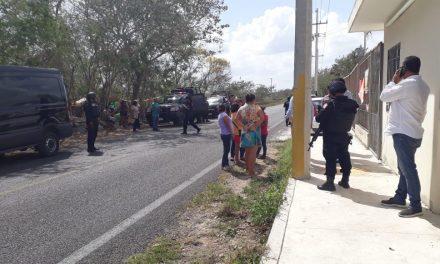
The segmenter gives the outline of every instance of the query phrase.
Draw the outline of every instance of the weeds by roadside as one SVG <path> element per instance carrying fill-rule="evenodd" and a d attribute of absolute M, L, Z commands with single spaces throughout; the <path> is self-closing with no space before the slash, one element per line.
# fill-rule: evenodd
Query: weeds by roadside
<path fill-rule="evenodd" d="M 271 145 L 272 149 L 277 149 L 272 154 L 272 162 L 268 161 L 264 164 L 266 169 L 262 176 L 251 180 L 243 176 L 239 169 L 231 171 L 231 174 L 223 174 L 218 181 L 208 185 L 205 191 L 195 196 L 180 218 L 178 226 L 164 238 L 157 240 L 147 249 L 145 253 L 133 256 L 125 262 L 131 264 L 168 263 L 210 263 L 245 264 L 259 263 L 266 250 L 265 246 L 271 226 L 284 199 L 284 194 L 290 173 L 291 161 L 291 146 L 290 141 L 282 144 Z"/>
<path fill-rule="evenodd" d="M 264 182 L 256 182 L 248 187 L 246 191 L 249 195 L 249 197 L 252 201 L 250 209 L 252 220 L 254 224 L 264 227 L 270 227 L 272 224 L 278 212 L 278 210 L 284 201 L 284 195 L 288 182 L 291 166 L 291 146 L 290 141 L 283 146 L 276 170 L 270 173 L 267 181 L 270 183 Z M 258 191 L 250 189 L 255 187 Z M 264 191 L 259 190 L 263 189 Z"/>
<path fill-rule="evenodd" d="M 180 256 L 181 251 L 181 247 L 179 243 L 170 239 L 166 238 L 160 238 L 155 240 L 151 246 L 145 253 L 132 256 L 125 262 L 128 264 L 133 264 L 156 263 L 173 263 L 173 261 L 178 260 Z"/>

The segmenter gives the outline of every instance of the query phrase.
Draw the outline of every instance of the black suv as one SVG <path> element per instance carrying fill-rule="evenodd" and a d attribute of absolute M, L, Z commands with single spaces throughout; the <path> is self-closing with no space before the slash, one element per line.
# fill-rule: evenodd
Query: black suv
<path fill-rule="evenodd" d="M 192 87 L 189 87 L 173 90 L 172 90 L 170 95 L 164 96 L 162 102 L 160 102 L 160 106 L 161 110 L 160 115 L 160 122 L 172 122 L 175 126 L 179 126 L 183 124 L 184 117 L 183 108 L 183 104 L 184 100 L 187 96 L 191 96 L 193 107 L 194 115 L 197 120 L 202 120 L 207 119 L 208 113 L 208 102 L 204 94 Z M 151 109 L 149 109 L 147 113 L 147 119 L 151 124 Z"/>
<path fill-rule="evenodd" d="M 216 118 L 218 116 L 219 112 L 219 107 L 222 105 L 228 105 L 228 100 L 226 96 L 218 95 L 208 98 L 209 107 L 208 111 L 212 118 Z"/>
<path fill-rule="evenodd" d="M 59 148 L 59 140 L 72 136 L 73 129 L 69 119 L 68 103 L 63 79 L 59 70 L 12 66 L 0 66 L 0 154 L 16 150 L 24 150 L 28 148 L 33 148 L 38 151 L 43 156 L 50 156 L 58 152 Z"/>

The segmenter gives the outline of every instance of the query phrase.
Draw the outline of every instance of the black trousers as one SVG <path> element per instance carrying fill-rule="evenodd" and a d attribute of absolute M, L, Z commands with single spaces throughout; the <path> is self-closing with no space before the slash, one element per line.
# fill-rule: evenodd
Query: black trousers
<path fill-rule="evenodd" d="M 259 147 L 257 153 L 257 155 L 258 157 L 261 151 L 261 149 L 263 149 L 263 153 L 262 156 L 265 157 L 266 157 L 267 149 L 267 136 L 269 135 L 261 135 L 262 145 L 262 147 Z"/>
<path fill-rule="evenodd" d="M 98 131 L 98 124 L 91 124 L 93 125 L 88 125 L 87 130 L 87 140 L 88 150 L 92 150 L 96 147 L 94 145 L 97 137 Z"/>
<path fill-rule="evenodd" d="M 135 119 L 132 126 L 134 132 L 135 131 L 138 129 L 140 129 L 141 125 L 140 124 L 139 118 L 138 118 L 136 119 Z"/>
<path fill-rule="evenodd" d="M 194 123 L 194 113 L 192 111 L 188 111 L 186 112 L 185 113 L 183 125 L 183 132 L 186 133 L 187 131 L 188 124 L 189 124 L 197 130 L 201 129 Z"/>
<path fill-rule="evenodd" d="M 352 166 L 350 156 L 348 149 L 350 141 L 348 134 L 344 133 L 345 134 L 340 134 L 324 135 L 323 155 L 326 161 L 326 172 L 325 172 L 328 181 L 334 181 L 336 173 L 336 162 L 338 159 L 341 166 L 341 171 L 343 175 L 343 180 L 348 181 L 351 172 Z"/>

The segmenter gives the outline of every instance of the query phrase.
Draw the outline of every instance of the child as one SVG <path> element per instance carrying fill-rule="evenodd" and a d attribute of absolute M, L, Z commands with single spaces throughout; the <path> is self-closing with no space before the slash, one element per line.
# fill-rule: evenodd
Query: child
<path fill-rule="evenodd" d="M 265 112 L 265 108 L 267 107 L 261 107 L 262 110 L 264 114 L 264 121 L 261 126 L 261 134 L 262 144 L 263 154 L 260 156 L 261 147 L 259 147 L 257 153 L 258 159 L 266 159 L 267 149 L 267 145 L 268 127 L 269 118 L 268 116 Z"/>

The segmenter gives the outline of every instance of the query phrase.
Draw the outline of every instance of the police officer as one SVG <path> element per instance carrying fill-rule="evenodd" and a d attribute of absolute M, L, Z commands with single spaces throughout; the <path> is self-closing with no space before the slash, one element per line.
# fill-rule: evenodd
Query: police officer
<path fill-rule="evenodd" d="M 87 95 L 87 100 L 83 107 L 85 112 L 87 129 L 88 133 L 87 140 L 88 147 L 87 151 L 90 153 L 95 153 L 98 149 L 94 146 L 98 131 L 99 122 L 100 110 L 99 106 L 97 102 L 96 95 L 94 92 L 89 92 Z"/>
<path fill-rule="evenodd" d="M 348 147 L 352 137 L 348 133 L 350 130 L 359 106 L 355 101 L 347 98 L 344 94 L 347 89 L 344 83 L 339 81 L 335 81 L 330 84 L 329 90 L 331 98 L 326 107 L 316 116 L 316 121 L 320 123 L 320 127 L 323 132 L 323 138 L 324 142 L 323 149 L 323 154 L 326 161 L 326 171 L 325 173 L 327 180 L 323 185 L 317 187 L 321 190 L 332 191 L 336 190 L 334 183 L 336 172 L 336 162 L 338 158 L 341 166 L 341 171 L 343 174 L 342 179 L 338 184 L 346 189 L 350 188 L 349 183 L 349 178 L 352 167 Z"/>
<path fill-rule="evenodd" d="M 188 94 L 184 100 L 183 103 L 184 118 L 183 127 L 183 132 L 180 134 L 185 135 L 187 134 L 187 130 L 188 124 L 189 124 L 194 127 L 197 131 L 197 133 L 200 133 L 201 129 L 194 123 L 194 115 L 192 99 L 190 94 Z"/>

